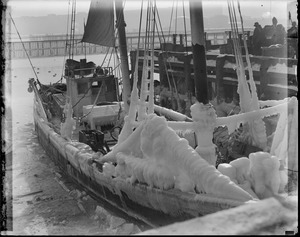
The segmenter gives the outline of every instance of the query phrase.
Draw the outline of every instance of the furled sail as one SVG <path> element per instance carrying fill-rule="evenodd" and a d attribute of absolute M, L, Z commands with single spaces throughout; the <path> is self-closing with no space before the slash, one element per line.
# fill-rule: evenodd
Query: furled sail
<path fill-rule="evenodd" d="M 115 46 L 114 22 L 114 1 L 108 0 L 92 0 L 89 11 L 87 22 L 84 30 L 84 34 L 82 40 L 82 42 L 90 43 L 104 46 L 113 47 Z"/>

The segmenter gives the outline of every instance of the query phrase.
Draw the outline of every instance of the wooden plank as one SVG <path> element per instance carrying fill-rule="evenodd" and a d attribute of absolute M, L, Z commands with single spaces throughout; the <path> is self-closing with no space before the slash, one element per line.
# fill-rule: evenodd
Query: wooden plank
<path fill-rule="evenodd" d="M 221 55 L 216 58 L 216 88 L 217 97 L 218 101 L 223 98 L 224 98 L 224 89 L 223 74 L 224 66 L 226 58 L 226 55 Z"/>

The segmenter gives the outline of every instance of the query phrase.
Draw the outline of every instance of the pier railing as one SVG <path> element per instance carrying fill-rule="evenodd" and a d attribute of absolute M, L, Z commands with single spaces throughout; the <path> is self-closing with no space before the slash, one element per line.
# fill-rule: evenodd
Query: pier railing
<path fill-rule="evenodd" d="M 298 90 L 297 70 L 298 60 L 296 59 L 268 57 L 264 56 L 251 56 L 250 58 L 254 80 L 256 84 L 259 99 L 265 100 L 270 99 L 283 99 L 289 96 L 297 96 Z M 187 94 L 195 95 L 193 60 L 193 55 L 189 52 L 164 52 L 157 49 L 154 53 L 154 72 L 159 74 L 160 82 L 161 86 L 169 88 L 176 88 L 180 99 L 187 100 Z M 211 100 L 216 96 L 231 100 L 237 97 L 237 88 L 238 82 L 236 70 L 236 63 L 235 56 L 231 54 L 218 54 L 210 52 L 206 53 L 207 71 L 207 76 L 209 87 L 209 95 Z M 139 50 L 139 73 L 143 68 L 143 63 L 144 51 Z M 136 51 L 130 51 L 132 70 L 133 72 L 136 58 Z M 245 72 L 247 77 L 249 77 L 249 71 L 245 64 Z M 140 80 L 141 73 L 138 75 Z M 245 56 L 243 57 L 245 63 Z"/>
<path fill-rule="evenodd" d="M 27 52 L 30 57 L 46 57 L 63 56 L 69 54 L 66 35 L 47 35 L 43 36 L 35 36 L 27 37 L 27 39 L 23 38 L 24 45 Z M 107 53 L 108 49 L 107 47 L 81 42 L 82 35 L 75 35 L 75 42 L 74 55 L 78 55 L 103 54 Z M 186 37 L 184 33 L 177 32 L 176 34 L 173 32 L 166 32 L 168 33 L 161 34 L 155 38 L 155 47 L 159 48 L 161 43 L 179 43 L 185 45 L 183 46 L 190 45 L 191 39 L 191 35 L 189 32 Z M 22 44 L 18 38 L 10 39 L 6 43 L 6 58 L 27 58 Z M 224 45 L 230 37 L 230 31 L 226 30 L 217 30 L 206 31 L 205 35 L 206 41 L 209 41 L 209 45 Z M 128 51 L 136 50 L 138 42 L 138 32 L 134 32 L 132 33 L 127 33 L 127 39 Z M 140 45 L 143 45 L 145 38 L 145 34 L 141 33 L 141 38 Z M 250 31 L 247 33 L 249 36 Z"/>

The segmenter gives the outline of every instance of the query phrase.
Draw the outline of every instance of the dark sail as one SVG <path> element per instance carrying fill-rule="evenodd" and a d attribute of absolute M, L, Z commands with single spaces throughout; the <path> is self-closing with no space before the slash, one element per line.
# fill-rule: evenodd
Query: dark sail
<path fill-rule="evenodd" d="M 111 47 L 115 46 L 115 41 L 114 18 L 114 7 L 113 5 L 114 1 L 108 0 L 92 0 L 90 7 L 86 26 L 85 26 L 83 38 L 82 37 L 82 42 L 90 43 L 105 46 Z"/>

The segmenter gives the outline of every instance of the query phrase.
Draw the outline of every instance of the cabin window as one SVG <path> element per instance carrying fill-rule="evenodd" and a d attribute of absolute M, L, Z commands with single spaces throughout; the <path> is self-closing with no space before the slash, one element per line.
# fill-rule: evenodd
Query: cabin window
<path fill-rule="evenodd" d="M 97 88 L 101 86 L 101 82 L 95 81 L 92 83 L 92 87 L 94 88 L 98 87 Z"/>

